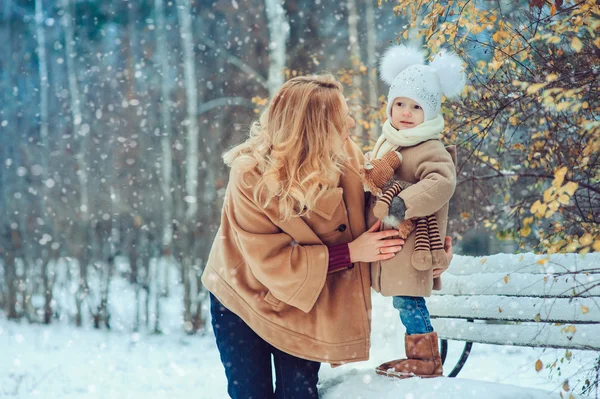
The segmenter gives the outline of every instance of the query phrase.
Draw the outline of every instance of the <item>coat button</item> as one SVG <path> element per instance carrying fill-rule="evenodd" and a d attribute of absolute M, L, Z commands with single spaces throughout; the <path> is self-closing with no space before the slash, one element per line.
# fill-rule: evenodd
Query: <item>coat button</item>
<path fill-rule="evenodd" d="M 340 224 L 342 225 L 338 226 L 338 231 L 343 232 L 345 231 L 347 227 L 346 226 L 345 224 Z"/>

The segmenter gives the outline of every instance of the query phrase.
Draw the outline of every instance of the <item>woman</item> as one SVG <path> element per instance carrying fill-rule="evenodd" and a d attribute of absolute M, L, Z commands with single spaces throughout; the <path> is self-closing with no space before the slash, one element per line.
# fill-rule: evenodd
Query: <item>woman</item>
<path fill-rule="evenodd" d="M 397 230 L 379 231 L 379 222 L 365 232 L 365 198 L 359 174 L 364 155 L 348 135 L 354 125 L 339 82 L 329 74 L 293 78 L 283 85 L 257 123 L 251 127 L 249 140 L 227 152 L 223 158 L 231 168 L 220 225 L 201 281 L 211 293 L 211 310 L 217 343 L 228 381 L 228 393 L 233 398 L 316 398 L 319 363 L 340 364 L 368 359 L 371 309 L 369 262 L 390 259 L 401 250 L 404 241 L 396 238 Z M 274 360 L 277 389 L 273 392 L 271 354 Z"/>

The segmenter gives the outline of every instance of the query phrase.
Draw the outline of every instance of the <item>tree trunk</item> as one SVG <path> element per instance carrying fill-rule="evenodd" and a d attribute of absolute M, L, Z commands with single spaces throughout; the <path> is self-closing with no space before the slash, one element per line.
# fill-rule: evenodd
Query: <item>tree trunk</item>
<path fill-rule="evenodd" d="M 8 319 L 12 319 L 14 320 L 18 319 L 17 306 L 18 295 L 17 294 L 17 286 L 18 282 L 17 277 L 16 266 L 15 251 L 21 246 L 20 241 L 21 242 L 18 230 L 12 228 L 9 232 L 10 236 L 8 242 L 6 254 L 3 258 L 5 267 L 5 278 L 7 282 L 7 306 L 6 311 Z"/>
<path fill-rule="evenodd" d="M 190 269 L 191 271 L 191 260 L 189 256 L 187 256 L 182 259 L 181 269 L 182 267 L 182 282 L 184 290 L 184 295 L 183 299 L 184 303 L 184 328 L 187 333 L 193 332 L 193 328 L 191 310 L 192 303 L 191 292 Z"/>
<path fill-rule="evenodd" d="M 0 197 L 0 241 L 0 248 L 4 269 L 4 277 L 6 284 L 6 297 L 4 303 L 4 308 L 8 319 L 17 319 L 17 280 L 15 258 L 15 253 L 20 242 L 19 231 L 12 226 L 14 219 L 12 212 L 12 204 L 13 200 L 9 194 L 13 185 L 9 178 L 9 170 L 14 170 L 14 166 L 9 169 L 2 165 L 0 169 L 0 183 L 2 190 Z M 8 57 L 4 57 L 2 64 L 4 70 L 2 76 L 2 98 L 3 104 L 10 104 L 10 88 L 13 84 L 11 63 L 12 51 L 11 12 L 12 0 L 5 0 L 3 10 L 2 21 L 0 25 L 1 39 L 5 41 Z M 0 152 L 3 160 L 8 160 L 12 154 L 18 155 L 13 149 L 15 144 L 7 134 L 7 128 L 0 127 Z M 9 121 L 7 127 L 11 128 L 13 121 Z M 8 115 L 2 118 L 8 120 Z M 16 165 L 14 158 L 12 164 Z"/>
<path fill-rule="evenodd" d="M 375 14 L 375 8 L 372 1 L 368 0 L 365 2 L 366 8 L 366 24 L 367 54 L 368 72 L 367 70 L 368 90 L 368 104 L 371 112 L 377 112 L 380 106 L 378 99 L 378 81 L 376 52 L 377 34 Z M 380 124 L 378 119 L 375 118 L 370 121 L 371 127 L 367 132 L 368 144 L 374 144 L 380 131 Z"/>
<path fill-rule="evenodd" d="M 415 5 L 414 11 L 418 14 L 416 18 L 416 25 L 409 28 L 408 39 L 409 45 L 420 48 L 423 44 L 424 39 L 423 36 L 418 37 L 419 30 L 421 29 L 421 24 L 423 20 L 423 16 L 419 9 Z M 412 16 L 409 10 L 407 17 L 408 17 L 408 21 L 412 21 Z"/>
<path fill-rule="evenodd" d="M 45 44 L 44 18 L 42 0 L 35 0 L 35 13 L 37 48 L 37 52 L 39 61 L 40 97 L 40 136 L 42 147 L 41 159 L 42 167 L 42 184 L 40 205 L 41 209 L 41 216 L 45 223 L 45 228 L 50 237 L 54 237 L 52 226 L 52 218 L 48 215 L 47 202 L 49 194 L 49 187 L 46 183 L 48 178 L 49 160 L 50 149 L 48 134 L 48 85 L 49 87 L 47 55 Z M 47 250 L 43 250 L 41 258 L 42 262 L 42 274 L 44 297 L 44 323 L 49 324 L 51 320 L 52 312 L 51 306 L 53 295 L 52 279 L 49 275 L 49 264 L 51 257 L 51 252 Z M 51 244 L 47 243 L 47 249 Z"/>
<path fill-rule="evenodd" d="M 79 260 L 80 274 L 79 289 L 76 301 L 78 314 L 77 318 L 78 326 L 81 325 L 82 318 L 81 311 L 81 301 L 87 294 L 87 271 L 88 261 L 86 236 L 88 238 L 89 220 L 89 210 L 87 163 L 86 158 L 89 134 L 88 129 L 83 129 L 84 124 L 82 119 L 81 102 L 74 62 L 76 54 L 74 46 L 74 37 L 69 0 L 61 0 L 61 4 L 63 9 L 63 24 L 65 31 L 66 62 L 68 79 L 68 83 L 71 102 L 71 110 L 73 121 L 73 131 L 75 140 L 80 141 L 78 151 L 75 157 L 77 161 L 77 176 L 80 184 L 79 191 L 80 202 L 79 207 L 80 214 L 78 224 L 78 233 L 83 237 Z"/>
<path fill-rule="evenodd" d="M 362 61 L 358 29 L 358 23 L 359 17 L 357 7 L 356 0 L 347 0 L 348 18 L 349 48 L 353 69 L 355 72 L 353 79 L 354 92 L 350 99 L 356 106 L 352 107 L 355 118 L 357 122 L 354 133 L 357 136 L 363 138 L 364 130 L 361 122 L 364 120 L 362 109 L 363 98 L 362 91 L 363 82 L 360 69 Z"/>
<path fill-rule="evenodd" d="M 267 19 L 267 24 L 269 32 L 269 68 L 267 84 L 271 98 L 283 83 L 284 79 L 283 70 L 286 64 L 286 44 L 290 31 L 290 27 L 282 5 L 282 1 L 278 0 L 265 0 L 265 7 Z"/>
<path fill-rule="evenodd" d="M 194 237 L 197 228 L 198 198 L 198 150 L 199 136 L 197 120 L 198 102 L 196 79 L 195 60 L 191 14 L 190 0 L 177 0 L 180 23 L 180 35 L 182 39 L 184 70 L 184 76 L 186 91 L 187 116 L 186 120 L 187 128 L 187 148 L 185 166 L 185 200 L 187 208 L 184 221 L 179 221 L 186 225 L 181 232 L 180 242 L 186 246 L 182 250 L 182 281 L 184 285 L 184 321 L 187 327 L 192 323 L 191 316 L 191 282 L 190 277 L 192 262 L 195 256 L 193 249 Z"/>
<path fill-rule="evenodd" d="M 184 77 L 186 89 L 187 117 L 185 122 L 187 125 L 187 143 L 185 184 L 186 190 L 186 195 L 185 200 L 187 204 L 186 217 L 191 226 L 195 226 L 196 222 L 198 203 L 197 199 L 198 179 L 198 140 L 199 132 L 197 120 L 198 101 L 196 80 L 195 59 L 192 25 L 191 17 L 190 0 L 177 0 L 180 22 L 180 30 L 183 43 L 184 65 Z"/>
<path fill-rule="evenodd" d="M 163 262 L 158 263 L 164 267 L 164 284 L 162 291 L 157 289 L 156 306 L 158 311 L 160 298 L 163 294 L 167 298 L 169 294 L 169 267 L 172 256 L 173 234 L 173 203 L 171 190 L 172 166 L 173 159 L 171 137 L 172 132 L 171 115 L 171 95 L 169 87 L 169 65 L 167 53 L 167 39 L 164 28 L 166 24 L 164 10 L 164 5 L 163 0 L 155 0 L 155 4 L 157 23 L 156 31 L 157 49 L 157 63 L 160 68 L 161 92 L 160 110 L 161 126 L 160 132 L 161 136 L 162 158 L 160 165 L 161 169 L 159 176 L 161 176 L 160 183 L 162 189 L 163 197 L 162 207 L 163 217 L 162 247 L 161 252 Z M 159 313 L 157 310 L 157 318 Z M 158 319 L 156 324 L 158 327 Z"/>

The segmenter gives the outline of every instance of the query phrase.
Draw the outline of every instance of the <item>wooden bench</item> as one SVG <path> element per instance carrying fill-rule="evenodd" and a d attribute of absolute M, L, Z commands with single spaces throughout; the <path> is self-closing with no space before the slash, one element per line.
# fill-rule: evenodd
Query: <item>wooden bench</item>
<path fill-rule="evenodd" d="M 558 254 L 547 256 L 528 253 L 520 255 L 503 254 L 484 257 L 455 256 L 450 267 L 442 276 L 443 288 L 426 299 L 433 326 L 441 340 L 441 355 L 445 363 L 449 340 L 465 341 L 465 347 L 456 365 L 447 376 L 455 377 L 465 364 L 474 343 L 550 348 L 600 350 L 600 253 L 591 253 L 583 256 L 576 254 Z"/>

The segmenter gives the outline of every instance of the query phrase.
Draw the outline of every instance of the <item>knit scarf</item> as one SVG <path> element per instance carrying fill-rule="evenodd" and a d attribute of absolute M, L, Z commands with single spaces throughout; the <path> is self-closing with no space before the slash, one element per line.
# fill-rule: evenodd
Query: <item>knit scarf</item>
<path fill-rule="evenodd" d="M 395 150 L 399 147 L 408 147 L 416 145 L 428 140 L 435 139 L 441 139 L 444 126 L 444 118 L 439 114 L 437 117 L 412 128 L 402 130 L 398 130 L 393 127 L 389 119 L 384 124 L 382 129 L 383 131 L 376 144 L 372 152 L 373 159 L 381 158 L 390 151 Z"/>

